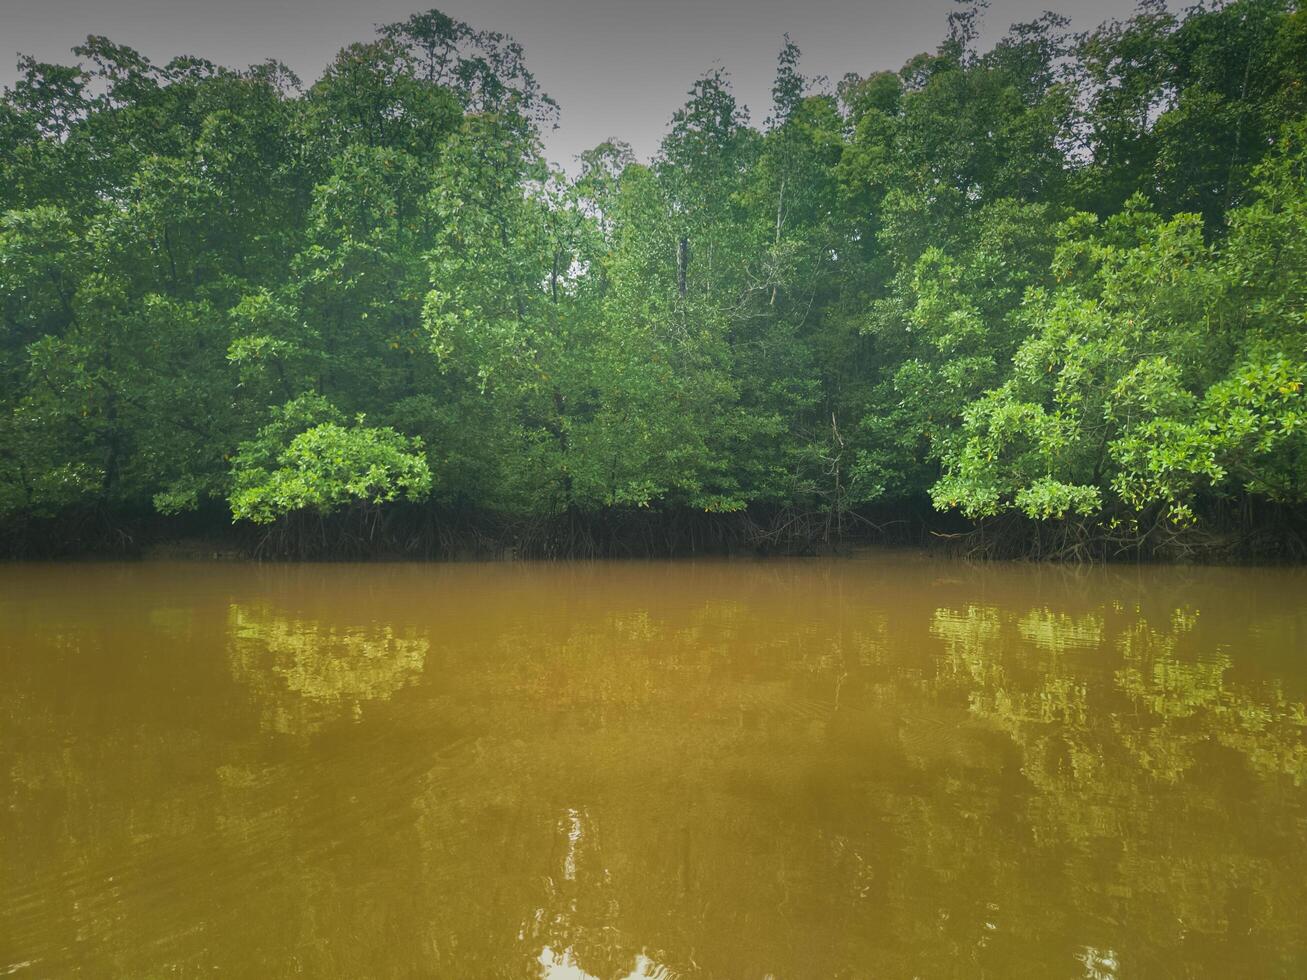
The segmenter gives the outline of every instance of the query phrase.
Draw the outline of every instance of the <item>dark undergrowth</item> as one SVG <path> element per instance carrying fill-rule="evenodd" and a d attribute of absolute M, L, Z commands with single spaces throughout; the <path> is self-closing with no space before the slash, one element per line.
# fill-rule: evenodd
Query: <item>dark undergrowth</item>
<path fill-rule="evenodd" d="M 519 518 L 473 510 L 411 505 L 356 509 L 327 516 L 299 512 L 268 526 L 233 522 L 221 506 L 178 517 L 90 508 L 67 512 L 56 517 L 13 520 L 0 527 L 0 559 L 187 557 L 282 560 L 667 558 L 700 555 L 835 555 L 863 545 L 920 547 L 967 559 L 1075 562 L 1165 561 L 1227 563 L 1307 561 L 1307 510 L 1252 500 L 1208 502 L 1194 527 L 1178 527 L 1154 512 L 1130 520 L 1034 521 L 1012 515 L 976 522 L 933 512 L 924 500 L 857 512 L 756 507 L 736 513 L 712 514 L 683 509 L 616 509 L 594 513 L 567 511 L 549 517 Z"/>
<path fill-rule="evenodd" d="M 985 560 L 1028 560 L 1085 563 L 1147 561 L 1225 563 L 1302 563 L 1307 560 L 1307 507 L 1291 507 L 1251 498 L 1235 502 L 1224 500 L 1204 502 L 1192 523 L 1179 525 L 1167 520 L 1165 514 L 1157 509 L 1127 518 L 1083 520 L 1034 521 L 1015 514 L 979 521 L 964 530 L 949 532 L 934 530 L 928 532 L 949 551 L 963 557 Z"/>
<path fill-rule="evenodd" d="M 833 514 L 789 508 L 710 514 L 684 509 L 632 509 L 587 513 L 569 510 L 549 517 L 523 518 L 476 511 L 400 505 L 383 509 L 361 508 L 328 516 L 299 512 L 268 526 L 232 522 L 224 513 L 198 513 L 179 518 L 91 510 L 71 512 L 52 518 L 17 521 L 0 528 L 0 557 L 12 559 L 172 557 L 235 557 L 280 560 L 322 560 L 491 558 L 495 559 L 646 558 L 741 554 L 808 555 L 839 552 L 864 541 L 912 546 L 929 542 L 929 530 L 921 515 L 907 508 L 881 514 Z"/>

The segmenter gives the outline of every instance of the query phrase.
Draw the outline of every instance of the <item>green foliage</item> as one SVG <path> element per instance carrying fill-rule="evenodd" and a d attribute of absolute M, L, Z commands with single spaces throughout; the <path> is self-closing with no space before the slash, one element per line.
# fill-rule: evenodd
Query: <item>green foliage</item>
<path fill-rule="evenodd" d="M 1200 218 L 1185 214 L 1165 222 L 1135 198 L 1124 211 L 1101 224 L 1085 214 L 1068 220 L 1053 264 L 1059 283 L 1028 295 L 1022 316 L 1030 326 L 1007 381 L 972 403 L 964 413 L 963 440 L 946 455 L 946 473 L 931 491 L 937 507 L 957 506 L 970 516 L 989 516 L 1012 508 L 1036 518 L 1097 514 L 1110 491 L 1113 509 L 1134 515 L 1154 508 L 1178 523 L 1190 523 L 1198 496 L 1256 495 L 1296 505 L 1305 499 L 1302 383 L 1307 376 L 1307 335 L 1303 333 L 1301 243 L 1306 227 L 1300 181 L 1305 157 L 1300 134 L 1287 130 L 1281 150 L 1260 168 L 1259 203 L 1231 214 L 1233 233 L 1220 250 L 1205 243 Z"/>
<path fill-rule="evenodd" d="M 512 40 L 429 10 L 344 49 L 308 88 L 275 61 L 238 72 L 184 56 L 161 66 L 100 36 L 88 38 L 71 67 L 21 60 L 19 81 L 0 98 L 0 518 L 6 525 L 75 511 L 180 513 L 225 500 L 236 518 L 259 522 L 407 500 L 522 519 L 636 508 L 730 512 L 753 508 L 839 515 L 861 505 L 933 505 L 976 519 L 1011 513 L 1057 525 L 1138 526 L 1147 518 L 1200 526 L 1216 500 L 1307 504 L 1302 388 L 1307 378 L 1307 177 L 1303 13 L 1282 0 L 1237 0 L 1171 15 L 1156 5 L 1077 38 L 1052 14 L 1014 28 L 988 52 L 977 48 L 979 4 L 960 9 L 936 51 L 910 57 L 901 70 L 827 83 L 803 75 L 798 47 L 783 39 L 767 123 L 754 128 L 721 69 L 695 80 L 653 160 L 641 163 L 617 140 L 586 153 L 574 178 L 542 159 L 539 130 L 558 114 Z"/>
<path fill-rule="evenodd" d="M 340 414 L 324 400 L 309 395 L 286 404 L 254 440 L 243 444 L 232 462 L 231 508 L 234 517 L 264 524 L 305 509 L 324 515 L 349 506 L 375 506 L 397 500 L 420 501 L 430 492 L 433 478 L 419 439 L 402 436 L 391 428 L 366 426 L 362 414 L 350 428 L 334 420 Z M 323 416 L 332 420 L 308 424 Z"/>

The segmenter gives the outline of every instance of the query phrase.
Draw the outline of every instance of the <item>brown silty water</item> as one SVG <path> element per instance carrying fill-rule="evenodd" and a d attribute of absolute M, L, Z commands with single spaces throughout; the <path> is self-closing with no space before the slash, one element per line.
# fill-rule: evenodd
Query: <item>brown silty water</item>
<path fill-rule="evenodd" d="M 0 565 L 0 973 L 23 977 L 417 977 L 669 978 L 1305 976 L 1307 960 L 1307 574 L 1289 569 L 983 567 L 900 553 L 843 560 L 628 563 L 280 565 L 176 563 Z"/>

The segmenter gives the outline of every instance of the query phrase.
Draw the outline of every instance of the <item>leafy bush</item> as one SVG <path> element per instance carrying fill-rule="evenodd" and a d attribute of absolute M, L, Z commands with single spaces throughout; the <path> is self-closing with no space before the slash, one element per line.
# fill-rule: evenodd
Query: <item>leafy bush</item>
<path fill-rule="evenodd" d="M 355 425 L 348 428 L 334 421 L 321 422 L 297 433 L 281 446 L 291 422 L 305 406 L 301 401 L 272 424 L 260 430 L 259 439 L 244 445 L 233 462 L 231 507 L 234 518 L 266 524 L 299 511 L 312 511 L 324 515 L 348 507 L 372 507 L 397 500 L 420 501 L 430 493 L 433 478 L 419 439 L 405 437 L 389 428 L 366 426 L 360 414 Z"/>

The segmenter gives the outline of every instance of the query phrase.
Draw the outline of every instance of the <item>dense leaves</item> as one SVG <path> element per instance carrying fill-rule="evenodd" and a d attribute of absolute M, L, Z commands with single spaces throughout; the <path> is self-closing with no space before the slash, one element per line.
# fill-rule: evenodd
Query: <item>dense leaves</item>
<path fill-rule="evenodd" d="M 1307 503 L 1303 386 L 1307 378 L 1306 20 L 1288 0 L 1236 0 L 1175 15 L 1156 5 L 1078 37 L 1053 15 L 1014 28 L 988 52 L 976 49 L 981 5 L 960 8 L 936 52 L 911 57 L 900 72 L 847 76 L 834 87 L 802 75 L 798 47 L 784 39 L 767 123 L 757 129 L 720 69 L 695 80 L 655 159 L 641 163 L 615 139 L 584 155 L 573 177 L 545 164 L 538 133 L 558 115 L 512 40 L 428 11 L 347 47 L 310 87 L 276 62 L 236 71 L 184 56 L 161 66 L 106 38 L 89 37 L 71 67 L 21 60 L 19 81 L 0 98 L 0 524 L 11 529 L 72 514 L 177 514 L 222 503 L 236 520 L 266 523 L 424 502 L 434 512 L 528 520 L 635 513 L 749 513 L 779 526 L 816 514 L 824 535 L 850 515 L 926 502 L 974 521 L 1006 518 L 1127 541 L 1213 529 L 1230 512 Z"/>

